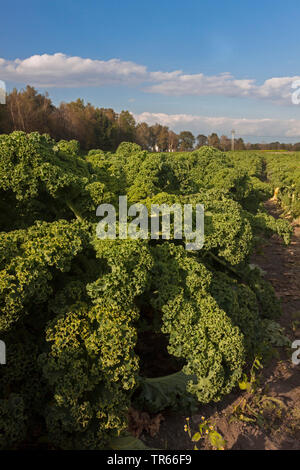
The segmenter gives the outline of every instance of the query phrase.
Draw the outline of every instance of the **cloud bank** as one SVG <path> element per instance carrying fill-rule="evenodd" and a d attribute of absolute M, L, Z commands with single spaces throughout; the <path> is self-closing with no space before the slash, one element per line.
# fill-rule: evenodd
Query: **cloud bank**
<path fill-rule="evenodd" d="M 128 62 L 117 59 L 113 59 L 105 61 L 78 57 L 71 57 L 61 53 L 57 53 L 52 55 L 45 54 L 41 55 L 35 55 L 23 60 L 17 59 L 10 61 L 0 58 L 0 76 L 3 80 L 21 83 L 29 83 L 36 86 L 47 87 L 69 87 L 98 86 L 120 84 L 141 83 L 147 78 L 147 70 L 145 66 L 139 65 L 132 62 Z"/>
<path fill-rule="evenodd" d="M 277 140 L 278 136 L 290 138 L 300 138 L 300 120 L 292 119 L 285 120 L 268 118 L 260 119 L 237 118 L 225 117 L 215 117 L 199 116 L 187 114 L 176 114 L 154 113 L 146 112 L 134 115 L 137 122 L 146 122 L 150 125 L 157 123 L 167 126 L 177 132 L 184 130 L 191 130 L 195 135 L 200 134 L 209 134 L 216 131 L 220 136 L 222 134 L 229 135 L 232 129 L 235 129 L 237 136 L 247 137 L 262 137 L 273 138 Z"/>
<path fill-rule="evenodd" d="M 267 99 L 287 104 L 291 104 L 292 84 L 295 80 L 299 80 L 300 76 L 282 77 L 272 77 L 265 80 L 262 84 L 258 84 L 254 78 L 238 79 L 228 72 L 209 76 L 202 73 L 192 74 L 186 74 L 180 70 L 168 72 L 160 71 L 151 71 L 145 66 L 129 61 L 123 61 L 119 59 L 101 60 L 71 56 L 61 53 L 34 55 L 25 59 L 6 60 L 0 57 L 0 79 L 17 83 L 28 84 L 40 87 L 95 87 L 119 85 L 132 87 L 137 86 L 147 93 L 154 93 L 173 96 L 195 95 L 200 96 L 215 95 L 233 97 L 244 97 L 260 99 Z"/>

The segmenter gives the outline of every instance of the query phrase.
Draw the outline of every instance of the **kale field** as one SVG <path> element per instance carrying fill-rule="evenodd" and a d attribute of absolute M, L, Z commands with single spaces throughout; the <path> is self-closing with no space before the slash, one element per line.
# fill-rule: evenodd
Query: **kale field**
<path fill-rule="evenodd" d="M 201 416 L 201 410 L 223 405 L 235 392 L 241 401 L 231 415 L 249 427 L 255 422 L 268 423 L 257 378 L 275 357 L 284 355 L 291 363 L 293 331 L 289 337 L 289 323 L 282 324 L 282 302 L 276 286 L 257 259 L 265 253 L 264 263 L 270 261 L 271 252 L 266 247 L 269 240 L 276 240 L 283 251 L 289 249 L 295 227 L 300 219 L 300 153 L 251 151 L 225 152 L 206 146 L 192 152 L 149 153 L 134 143 L 121 143 L 115 153 L 94 149 L 83 155 L 76 141 L 54 141 L 48 136 L 35 133 L 14 132 L 0 137 L 0 337 L 6 348 L 6 364 L 0 364 L 0 449 L 112 449 L 152 447 L 193 448 L 209 437 L 208 447 L 229 448 L 227 433 L 204 413 L 203 425 L 196 437 L 189 422 L 182 421 L 183 416 Z M 101 239 L 97 237 L 97 207 L 102 204 L 119 205 L 119 197 L 127 195 L 128 205 L 204 204 L 204 246 L 193 252 L 185 249 L 185 239 L 121 239 Z M 283 408 L 274 397 L 268 402 L 283 414 Z M 169 426 L 167 444 L 161 434 L 163 427 Z M 175 441 L 169 434 L 174 422 L 177 434 Z M 295 329 L 300 322 L 294 317 Z"/>

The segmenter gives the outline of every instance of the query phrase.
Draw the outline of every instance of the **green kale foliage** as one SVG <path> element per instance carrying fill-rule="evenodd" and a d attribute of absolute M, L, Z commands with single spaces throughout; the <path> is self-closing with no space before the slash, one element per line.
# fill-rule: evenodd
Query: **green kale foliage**
<path fill-rule="evenodd" d="M 297 218 L 300 217 L 300 153 L 293 153 L 271 154 L 267 156 L 267 176 L 275 192 L 275 196 L 279 199 L 286 213 L 293 218 Z"/>
<path fill-rule="evenodd" d="M 249 258 L 259 236 L 278 232 L 288 244 L 290 233 L 287 223 L 267 215 L 261 203 L 270 196 L 270 185 L 261 181 L 262 159 L 256 155 L 249 159 L 249 165 L 208 146 L 190 153 L 152 154 L 144 151 L 136 144 L 122 143 L 114 155 L 96 149 L 80 157 L 77 141 L 55 143 L 45 134 L 16 132 L 0 136 L 0 336 L 7 346 L 7 365 L 0 365 L 0 448 L 7 449 L 40 442 L 63 449 L 99 449 L 113 447 L 117 436 L 126 435 L 128 410 L 131 405 L 155 412 L 171 407 L 176 409 L 219 400 L 237 385 L 244 367 L 264 342 L 264 323 L 279 316 L 280 310 L 271 287 L 256 269 L 249 267 Z M 205 243 L 201 250 L 193 252 L 185 251 L 184 240 L 101 240 L 96 237 L 96 207 L 102 203 L 118 204 L 119 195 L 127 195 L 129 203 L 141 202 L 147 206 L 154 203 L 205 204 Z M 146 346 L 142 338 L 149 333 L 159 341 L 153 345 L 151 366 L 155 365 L 162 338 L 166 343 L 164 375 L 147 377 Z"/>

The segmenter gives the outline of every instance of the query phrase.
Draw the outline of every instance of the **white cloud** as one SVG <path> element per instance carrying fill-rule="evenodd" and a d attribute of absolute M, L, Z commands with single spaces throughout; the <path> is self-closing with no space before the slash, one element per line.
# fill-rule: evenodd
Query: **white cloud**
<path fill-rule="evenodd" d="M 235 129 L 237 136 L 246 137 L 269 137 L 277 140 L 278 136 L 282 137 L 295 138 L 300 137 L 300 120 L 292 119 L 285 120 L 268 118 L 260 119 L 237 118 L 225 117 L 215 117 L 199 116 L 187 114 L 176 114 L 154 113 L 145 112 L 134 116 L 137 122 L 146 122 L 150 125 L 157 123 L 167 126 L 177 132 L 188 129 L 197 134 L 202 133 L 207 135 L 212 132 L 216 132 L 220 135 L 222 134 L 229 135 L 232 129 Z"/>
<path fill-rule="evenodd" d="M 35 55 L 23 60 L 17 59 L 10 61 L 0 58 L 0 76 L 3 80 L 29 84 L 44 87 L 66 87 L 99 86 L 117 84 L 131 84 L 143 82 L 147 79 L 148 75 L 146 67 L 127 61 L 122 61 L 118 59 L 111 59 L 106 61 L 77 57 L 70 57 L 61 53 L 57 53 L 52 55 L 45 54 L 41 55 Z"/>
<path fill-rule="evenodd" d="M 252 79 L 237 80 L 229 73 L 224 73 L 219 75 L 205 76 L 203 73 L 186 75 L 180 72 L 171 77 L 162 77 L 160 82 L 146 88 L 145 91 L 154 93 L 158 93 L 168 95 L 182 95 L 186 94 L 193 95 L 214 95 L 237 96 L 248 96 L 255 88 L 255 81 Z"/>
<path fill-rule="evenodd" d="M 196 95 L 200 96 L 211 95 L 265 99 L 291 104 L 292 83 L 300 78 L 300 76 L 288 77 L 273 77 L 265 80 L 263 84 L 258 84 L 254 78 L 239 79 L 227 72 L 209 76 L 202 73 L 186 74 L 180 70 L 168 72 L 160 71 L 149 71 L 146 66 L 129 61 L 123 61 L 119 59 L 99 60 L 66 55 L 62 53 L 35 55 L 25 59 L 6 60 L 0 57 L 0 79 L 13 82 L 43 87 L 80 87 L 114 85 L 138 86 L 148 93 L 157 93 L 165 95 Z"/>
<path fill-rule="evenodd" d="M 282 104 L 291 104 L 292 86 L 293 82 L 300 79 L 300 76 L 284 77 L 274 77 L 266 80 L 260 85 L 253 79 L 236 79 L 229 73 L 224 73 L 219 75 L 207 76 L 203 74 L 194 74 L 186 75 L 181 73 L 171 77 L 165 77 L 158 83 L 152 85 L 145 88 L 145 92 L 159 93 L 159 94 L 180 96 L 185 95 L 196 95 L 200 96 L 211 95 L 217 95 L 233 97 L 245 97 L 259 99 L 267 99 L 275 101 Z"/>
<path fill-rule="evenodd" d="M 259 98 L 268 98 L 273 100 L 277 100 L 281 102 L 285 102 L 291 103 L 291 97 L 293 90 L 292 84 L 300 78 L 299 76 L 294 76 L 292 77 L 276 77 L 268 79 L 260 86 L 258 85 L 254 91 L 254 95 Z"/>

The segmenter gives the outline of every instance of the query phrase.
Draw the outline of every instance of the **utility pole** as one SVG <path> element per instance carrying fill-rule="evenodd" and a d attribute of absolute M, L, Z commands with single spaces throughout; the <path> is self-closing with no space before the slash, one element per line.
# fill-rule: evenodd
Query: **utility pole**
<path fill-rule="evenodd" d="M 231 133 L 231 150 L 234 151 L 235 134 L 235 130 L 232 130 Z"/>

